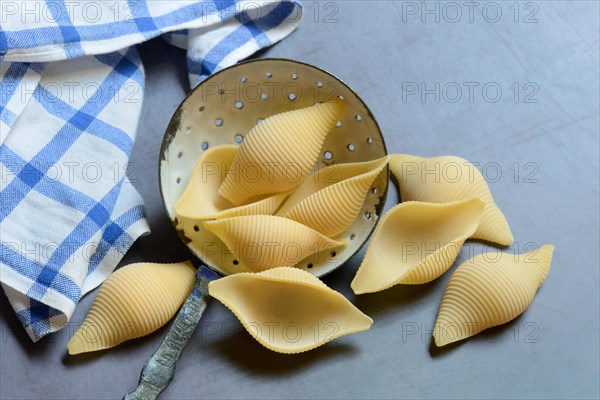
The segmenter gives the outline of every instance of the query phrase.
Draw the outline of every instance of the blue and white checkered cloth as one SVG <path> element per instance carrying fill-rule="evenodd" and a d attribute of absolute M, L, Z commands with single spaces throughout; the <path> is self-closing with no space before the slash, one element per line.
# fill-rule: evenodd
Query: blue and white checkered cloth
<path fill-rule="evenodd" d="M 114 269 L 124 254 L 139 236 L 149 232 L 142 200 L 126 175 L 143 99 L 144 69 L 134 45 L 160 35 L 175 45 L 186 48 L 190 81 L 194 85 L 214 72 L 232 64 L 288 36 L 300 22 L 302 7 L 295 1 L 208 1 L 141 1 L 7 1 L 0 4 L 0 282 L 18 317 L 34 342 L 67 324 L 81 296 L 98 286 Z"/>

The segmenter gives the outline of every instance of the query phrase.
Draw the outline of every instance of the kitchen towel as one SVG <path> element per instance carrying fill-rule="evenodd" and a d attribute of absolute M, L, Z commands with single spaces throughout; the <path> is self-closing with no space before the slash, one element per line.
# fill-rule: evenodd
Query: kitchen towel
<path fill-rule="evenodd" d="M 136 132 L 144 94 L 144 70 L 135 44 L 160 36 L 177 46 L 187 48 L 187 62 L 191 87 L 216 72 L 289 35 L 301 21 L 301 5 L 295 1 L 179 1 L 106 0 L 98 1 L 7 1 L 0 2 L 0 282 L 19 319 L 34 342 L 67 324 L 81 296 L 98 286 L 114 269 L 124 254 L 138 237 L 149 232 L 142 199 L 126 176 L 131 166 L 128 162 Z"/>

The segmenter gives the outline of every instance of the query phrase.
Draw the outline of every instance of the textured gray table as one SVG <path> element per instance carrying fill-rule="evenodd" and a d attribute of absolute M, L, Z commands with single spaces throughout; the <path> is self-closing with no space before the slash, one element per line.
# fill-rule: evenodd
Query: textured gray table
<path fill-rule="evenodd" d="M 360 262 L 360 255 L 324 280 L 376 320 L 370 331 L 345 337 L 320 349 L 296 356 L 277 355 L 261 347 L 243 330 L 233 315 L 217 302 L 212 302 L 180 362 L 176 378 L 162 398 L 524 398 L 599 398 L 599 10 L 597 2 L 552 1 L 479 3 L 397 2 L 305 2 L 306 17 L 297 32 L 280 44 L 258 55 L 297 59 L 318 65 L 341 77 L 363 97 L 380 123 L 390 151 L 425 155 L 456 154 L 481 164 L 499 206 L 504 210 L 517 240 L 509 251 L 521 252 L 531 243 L 557 245 L 550 274 L 530 308 L 517 320 L 446 350 L 432 347 L 430 333 L 449 274 L 430 284 L 416 287 L 396 287 L 379 294 L 354 297 L 348 286 Z M 139 370 L 165 334 L 165 330 L 106 352 L 75 358 L 66 357 L 69 328 L 32 345 L 21 328 L 5 297 L 0 295 L 0 397 L 5 398 L 119 398 L 136 386 Z M 139 167 L 134 179 L 146 202 L 152 234 L 136 243 L 122 263 L 141 261 L 169 262 L 190 257 L 168 223 L 159 200 L 157 177 L 159 143 L 168 120 L 187 90 L 184 53 L 156 40 L 141 47 L 147 71 L 147 94 L 132 161 Z M 72 320 L 72 327 L 81 323 L 96 293 L 84 297 Z M 482 251 L 494 251 L 483 244 L 467 243 L 458 262 Z M 386 206 L 392 206 L 398 197 L 392 191 Z"/>

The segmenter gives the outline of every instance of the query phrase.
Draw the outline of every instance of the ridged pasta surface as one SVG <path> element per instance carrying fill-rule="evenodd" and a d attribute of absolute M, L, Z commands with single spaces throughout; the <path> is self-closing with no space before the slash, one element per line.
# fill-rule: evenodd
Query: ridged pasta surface
<path fill-rule="evenodd" d="M 433 333 L 436 345 L 441 346 L 470 337 L 490 327 L 503 324 L 515 318 L 528 308 L 538 289 L 544 281 L 549 270 L 554 249 L 553 245 L 545 245 L 538 249 L 528 253 L 518 255 L 507 253 L 489 255 L 483 254 L 475 257 L 459 266 L 451 277 L 441 303 Z"/>
<path fill-rule="evenodd" d="M 184 192 L 174 206 L 175 216 L 198 220 L 211 219 L 218 219 L 244 215 L 250 215 L 273 214 L 288 194 L 288 192 L 279 193 L 237 207 L 232 203 L 218 194 L 218 190 L 222 183 L 238 151 L 238 147 L 233 145 L 220 145 L 207 150 L 198 158 L 192 174 Z"/>
<path fill-rule="evenodd" d="M 168 322 L 181 306 L 192 289 L 195 281 L 195 270 L 190 262 L 169 264 L 147 263 L 130 264 L 114 272 L 101 286 L 89 312 L 81 326 L 75 333 L 67 346 L 69 354 L 75 354 L 111 348 L 125 341 L 150 334 Z"/>
<path fill-rule="evenodd" d="M 329 288 L 310 273 L 294 268 L 278 268 L 260 273 L 243 273 L 232 275 L 209 283 L 209 293 L 232 311 L 251 335 L 261 344 L 271 350 L 282 353 L 293 354 L 313 349 L 329 341 L 344 335 L 369 329 L 373 320 L 365 315 L 339 293 Z"/>
<path fill-rule="evenodd" d="M 286 267 L 281 267 L 263 271 L 259 274 L 263 279 L 268 279 L 279 282 L 287 282 L 309 286 L 314 286 L 315 288 L 328 289 L 328 286 L 315 276 L 311 274 L 296 268 Z"/>
<path fill-rule="evenodd" d="M 400 185 L 400 196 L 403 201 L 419 201 L 439 203 L 449 202 L 476 197 L 482 200 L 486 205 L 480 225 L 472 237 L 508 246 L 514 239 L 507 221 L 504 215 L 495 203 L 486 181 L 479 170 L 470 162 L 459 157 L 447 156 L 425 158 L 409 155 L 393 155 L 390 161 L 390 168 Z"/>
<path fill-rule="evenodd" d="M 278 214 L 301 223 L 327 236 L 336 236 L 344 231 L 353 224 L 363 205 L 366 196 L 372 184 L 379 174 L 386 166 L 389 160 L 387 156 L 377 160 L 366 162 L 341 164 L 327 167 L 306 178 L 305 182 L 290 197 L 291 201 L 286 202 Z"/>
<path fill-rule="evenodd" d="M 354 292 L 358 294 L 381 291 L 398 284 L 423 284 L 436 279 L 449 269 L 457 257 L 464 242 L 477 228 L 485 206 L 481 200 L 474 198 L 457 202 L 440 204 L 417 202 L 406 202 L 393 207 L 383 216 L 377 227 L 362 263 L 351 285 Z"/>
<path fill-rule="evenodd" d="M 219 190 L 219 194 L 236 205 L 241 205 L 250 199 L 265 195 L 288 191 L 298 186 L 308 174 L 318 158 L 326 135 L 340 117 L 344 107 L 342 102 L 320 104 L 302 109 L 277 114 L 267 118 L 252 129 L 242 143 L 229 171 Z"/>
<path fill-rule="evenodd" d="M 310 255 L 326 250 L 337 248 L 341 244 L 326 237 L 318 232 L 299 223 L 285 218 L 276 216 L 257 215 L 255 216 L 244 216 L 204 222 L 204 227 L 225 243 L 227 247 L 235 256 L 242 266 L 254 271 L 260 271 L 277 267 L 293 266 Z"/>

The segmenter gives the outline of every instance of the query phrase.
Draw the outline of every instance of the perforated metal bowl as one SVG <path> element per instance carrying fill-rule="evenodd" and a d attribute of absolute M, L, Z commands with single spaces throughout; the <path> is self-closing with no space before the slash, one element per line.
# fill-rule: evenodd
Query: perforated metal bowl
<path fill-rule="evenodd" d="M 159 170 L 160 191 L 166 212 L 183 241 L 204 264 L 223 275 L 244 271 L 236 263 L 233 256 L 219 239 L 204 229 L 199 221 L 176 218 L 173 206 L 182 194 L 189 180 L 197 159 L 208 148 L 223 144 L 240 144 L 244 137 L 257 122 L 273 114 L 311 106 L 316 103 L 343 99 L 346 103 L 345 111 L 334 129 L 327 136 L 318 162 L 321 167 L 338 163 L 366 161 L 386 156 L 387 152 L 383 137 L 375 119 L 365 104 L 354 91 L 339 79 L 322 69 L 300 62 L 282 59 L 261 59 L 238 64 L 220 71 L 203 82 L 188 95 L 177 109 L 168 126 L 162 143 Z M 361 212 L 351 227 L 340 236 L 348 238 L 348 244 L 337 251 L 320 252 L 316 260 L 313 255 L 310 262 L 300 262 L 297 266 L 320 277 L 343 264 L 357 252 L 369 238 L 383 209 L 387 193 L 389 171 L 386 167 L 375 181 L 370 190 Z"/>

